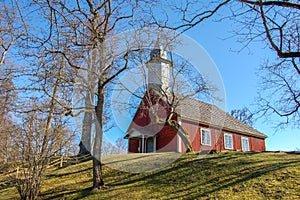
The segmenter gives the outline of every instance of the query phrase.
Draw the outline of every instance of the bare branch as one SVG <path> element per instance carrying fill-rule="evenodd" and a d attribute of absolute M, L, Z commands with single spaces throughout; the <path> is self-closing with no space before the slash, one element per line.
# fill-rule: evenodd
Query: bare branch
<path fill-rule="evenodd" d="M 293 8 L 300 9 L 300 4 L 293 3 L 288 1 L 255 1 L 243 0 L 239 0 L 240 2 L 245 3 L 252 5 L 256 5 L 271 6 L 277 6 L 289 8 Z"/>

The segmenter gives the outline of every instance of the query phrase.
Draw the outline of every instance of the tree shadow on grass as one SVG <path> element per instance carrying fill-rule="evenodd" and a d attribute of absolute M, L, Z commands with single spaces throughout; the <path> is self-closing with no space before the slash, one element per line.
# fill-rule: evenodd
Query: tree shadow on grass
<path fill-rule="evenodd" d="M 77 194 L 78 195 L 78 199 L 83 198 L 89 195 L 92 189 L 92 187 L 82 188 L 79 191 L 79 188 L 73 188 L 75 187 L 71 184 L 67 185 L 60 186 L 59 188 L 53 188 L 45 192 L 41 193 L 39 197 L 46 200 L 57 199 L 66 199 L 66 197 L 68 197 L 73 194 Z M 84 181 L 80 182 L 81 185 L 86 183 L 90 183 L 91 182 L 89 179 L 88 181 Z"/>
<path fill-rule="evenodd" d="M 235 154 L 231 155 L 223 155 L 220 157 L 209 157 L 177 163 L 164 169 L 144 175 L 136 175 L 111 184 L 111 186 L 124 186 L 122 188 L 130 190 L 130 188 L 134 189 L 135 186 L 139 186 L 159 185 L 155 187 L 160 191 L 150 191 L 150 193 L 162 193 L 170 198 L 186 198 L 190 199 L 203 198 L 207 197 L 211 194 L 236 185 L 239 185 L 250 180 L 279 171 L 287 167 L 292 167 L 299 166 L 300 162 L 298 159 L 287 161 L 282 160 L 278 161 L 269 160 L 266 162 L 259 160 L 247 160 L 248 157 L 244 157 L 243 159 L 234 159 L 237 158 Z M 172 190 L 164 191 L 164 187 L 170 187 L 172 184 Z M 231 162 L 226 161 L 227 165 L 222 164 L 222 161 L 228 160 L 229 158 Z M 255 154 L 249 154 L 247 156 L 251 156 Z"/>
<path fill-rule="evenodd" d="M 71 199 L 81 199 L 90 195 L 91 193 L 92 187 L 88 187 L 90 188 L 86 188 L 79 191 L 78 190 L 74 190 L 66 192 L 62 192 L 57 194 L 57 193 L 54 195 L 49 195 L 48 193 L 47 198 L 42 198 L 46 200 L 59 199 L 67 199 L 67 197 L 74 194 L 79 194 L 75 197 Z"/>
<path fill-rule="evenodd" d="M 203 157 L 199 159 L 187 161 L 184 161 L 185 158 L 180 159 L 172 165 L 168 166 L 164 169 L 160 169 L 156 171 L 152 172 L 149 172 L 148 175 L 143 174 L 143 175 L 136 174 L 132 174 L 132 176 L 128 179 L 127 179 L 110 184 L 110 186 L 116 186 L 132 184 L 138 182 L 148 180 L 149 180 L 150 183 L 152 179 L 160 179 L 155 182 L 152 183 L 158 183 L 163 181 L 163 180 L 159 178 L 162 177 L 168 174 L 168 173 L 175 172 L 181 169 L 190 167 L 193 165 L 198 165 L 204 169 L 202 170 L 209 170 L 211 167 L 215 162 L 213 161 L 219 161 L 222 159 L 233 159 L 231 154 L 226 154 L 215 157 Z M 175 176 L 182 178 L 190 176 L 190 170 L 186 170 L 182 175 L 178 175 L 178 174 Z"/>
<path fill-rule="evenodd" d="M 298 158 L 287 160 L 281 158 L 277 160 L 271 157 L 267 160 L 261 159 L 263 157 L 251 157 L 257 154 L 248 154 L 240 157 L 237 153 L 212 156 L 184 156 L 178 159 L 178 161 L 162 169 L 151 172 L 140 174 L 134 174 L 122 172 L 115 170 L 109 170 L 109 173 L 104 173 L 105 178 L 107 185 L 107 189 L 99 192 L 107 199 L 116 198 L 122 198 L 121 194 L 131 195 L 129 191 L 133 191 L 132 195 L 139 194 L 138 189 L 142 190 L 141 193 L 145 198 L 180 199 L 192 199 L 207 198 L 211 195 L 213 195 L 222 190 L 232 187 L 238 187 L 245 182 L 266 175 L 278 172 L 288 167 L 298 167 L 300 163 Z M 90 186 L 80 190 L 67 185 L 60 189 L 55 188 L 43 194 L 46 199 L 63 199 L 66 197 L 74 196 L 73 199 L 80 199 L 88 196 L 93 197 Z M 91 181 L 80 182 L 80 185 Z M 89 168 L 81 171 L 91 170 Z M 98 199 L 101 196 L 95 195 Z"/>
<path fill-rule="evenodd" d="M 56 173 L 48 174 L 45 176 L 48 178 L 54 178 L 59 177 L 66 176 L 70 175 L 84 172 L 92 169 L 92 167 L 88 167 L 90 168 L 85 168 L 81 170 L 70 172 L 57 173 L 56 175 Z"/>
<path fill-rule="evenodd" d="M 184 198 L 180 194 L 184 191 L 189 190 L 189 198 L 193 199 L 202 197 L 206 197 L 214 193 L 233 186 L 239 185 L 252 179 L 258 178 L 264 175 L 270 174 L 274 172 L 279 171 L 287 167 L 295 166 L 299 166 L 300 162 L 298 161 L 294 161 L 290 162 L 281 163 L 276 165 L 272 163 L 267 165 L 259 166 L 250 168 L 244 171 L 237 171 L 230 173 L 225 174 L 222 176 L 209 179 L 205 181 L 195 182 L 188 184 L 184 189 L 176 190 L 168 195 L 174 195 L 179 198 Z M 205 187 L 205 190 L 200 191 L 196 188 L 200 186 Z"/>

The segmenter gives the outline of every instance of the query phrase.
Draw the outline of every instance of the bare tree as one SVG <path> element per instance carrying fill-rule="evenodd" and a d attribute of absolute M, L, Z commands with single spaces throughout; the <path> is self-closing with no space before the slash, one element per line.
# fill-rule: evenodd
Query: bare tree
<path fill-rule="evenodd" d="M 18 154 L 18 151 L 15 146 L 14 140 L 17 134 L 20 127 L 15 122 L 12 117 L 11 113 L 5 113 L 1 112 L 0 117 L 0 163 L 12 162 L 16 161 L 16 156 L 14 156 Z M 2 106 L 1 109 L 3 108 Z"/>
<path fill-rule="evenodd" d="M 0 113 L 0 137 L 1 143 L 0 152 L 1 162 L 5 162 L 9 159 L 13 159 L 14 150 L 13 141 L 15 131 L 17 127 L 16 123 L 12 119 L 12 108 L 16 99 L 16 95 L 15 86 L 13 80 L 14 76 L 12 68 L 13 64 L 12 60 L 8 58 L 10 53 L 22 37 L 25 36 L 25 30 L 21 27 L 23 23 L 21 19 L 19 10 L 18 9 L 18 2 L 14 1 L 8 2 L 1 0 L 0 17 L 0 102 L 1 106 Z"/>
<path fill-rule="evenodd" d="M 8 53 L 19 40 L 24 38 L 26 34 L 26 29 L 24 21 L 22 21 L 22 17 L 20 14 L 19 8 L 18 1 L 14 1 L 8 2 L 1 0 L 0 17 L 0 68 L 4 63 Z"/>
<path fill-rule="evenodd" d="M 63 72 L 64 62 L 58 63 L 59 59 L 55 58 L 52 64 L 57 63 L 58 65 L 50 66 L 43 58 L 40 64 L 39 72 L 35 74 L 37 82 L 34 84 L 35 88 L 28 87 L 24 89 L 29 90 L 36 90 L 39 92 L 30 98 L 33 103 L 23 107 L 21 111 L 22 115 L 25 115 L 23 127 L 24 127 L 23 132 L 20 136 L 19 144 L 21 153 L 21 167 L 23 169 L 23 176 L 21 179 L 17 178 L 17 189 L 22 199 L 35 199 L 38 195 L 40 191 L 40 186 L 47 166 L 50 160 L 51 156 L 60 151 L 69 138 L 63 141 L 65 135 L 62 128 L 65 125 L 61 118 L 64 116 L 64 109 L 57 102 L 64 103 L 64 97 L 68 96 L 63 92 L 65 96 L 61 96 L 61 84 L 64 78 Z M 43 99 L 41 103 L 35 95 L 43 95 Z"/>
<path fill-rule="evenodd" d="M 117 55 L 113 53 L 116 47 L 114 44 L 106 44 L 108 37 L 118 32 L 125 30 L 141 17 L 145 17 L 145 15 L 142 16 L 141 8 L 146 8 L 145 5 L 152 7 L 149 1 L 92 1 L 88 0 L 82 1 L 77 1 L 74 3 L 58 1 L 50 1 L 46 0 L 37 2 L 49 23 L 49 30 L 48 37 L 41 38 L 41 44 L 46 51 L 52 54 L 58 54 L 62 56 L 71 68 L 78 70 L 88 70 L 82 66 L 86 57 L 92 54 L 98 58 L 94 60 L 95 68 L 95 89 L 92 94 L 92 99 L 96 102 L 91 106 L 95 115 L 96 124 L 94 137 L 92 138 L 91 153 L 93 156 L 93 189 L 100 189 L 104 184 L 102 172 L 101 153 L 101 149 L 103 130 L 104 107 L 106 90 L 109 84 L 121 73 L 128 68 L 128 56 L 133 49 L 128 48 L 125 52 L 122 52 Z M 56 37 L 56 48 L 49 48 L 49 42 Z M 75 116 L 75 109 L 69 108 L 67 115 Z M 88 136 L 91 128 L 87 126 L 87 128 L 83 128 L 86 132 Z M 85 114 L 85 119 L 90 118 L 89 114 Z M 89 143 L 89 136 L 85 139 Z M 91 100 L 86 98 L 86 102 Z"/>
<path fill-rule="evenodd" d="M 242 44 L 241 50 L 250 47 L 251 44 L 257 41 L 261 41 L 278 55 L 278 60 L 261 68 L 260 73 L 269 75 L 269 77 L 263 77 L 262 81 L 264 84 L 260 87 L 268 90 L 269 94 L 264 94 L 264 90 L 260 90 L 260 97 L 258 100 L 261 109 L 260 113 L 266 116 L 272 113 L 284 119 L 284 123 L 293 125 L 297 123 L 299 114 L 299 86 L 295 85 L 291 80 L 295 81 L 299 81 L 300 70 L 299 67 L 300 50 L 299 45 L 300 41 L 299 20 L 300 6 L 299 1 L 295 0 L 288 1 L 284 0 L 278 1 L 264 0 L 215 1 L 203 2 L 189 0 L 181 3 L 170 3 L 171 12 L 176 12 L 181 18 L 169 20 L 167 12 L 165 18 L 160 20 L 154 19 L 154 23 L 166 28 L 178 30 L 183 32 L 200 24 L 207 19 L 218 15 L 219 19 L 227 19 L 228 18 L 232 20 L 237 28 L 233 31 L 238 40 Z M 217 12 L 224 7 L 231 9 L 231 14 L 226 15 Z M 281 72 L 288 66 L 290 67 L 289 74 Z M 277 94 L 272 96 L 272 103 L 267 97 L 270 93 Z M 277 90 L 282 90 L 282 88 L 287 88 L 284 93 L 276 93 Z M 287 108 L 283 108 L 283 104 L 288 104 Z M 278 70 L 281 71 L 279 78 L 278 74 Z M 222 20 L 218 21 L 222 24 Z M 292 75 L 293 79 L 289 79 Z M 276 83 L 280 80 L 280 84 Z M 286 99 L 286 102 L 281 101 Z M 283 122 L 278 123 L 283 125 Z"/>
<path fill-rule="evenodd" d="M 259 106 L 258 110 L 261 115 L 266 117 L 270 116 L 274 114 L 280 117 L 278 121 L 275 121 L 277 128 L 283 128 L 287 126 L 298 128 L 299 126 L 299 122 L 300 114 L 299 110 L 300 106 L 300 90 L 299 86 L 300 78 L 299 74 L 295 73 L 294 69 L 290 67 L 291 63 L 289 59 L 278 60 L 278 63 L 267 63 L 262 65 L 259 71 L 260 81 L 260 95 L 257 101 Z"/>
<path fill-rule="evenodd" d="M 249 125 L 249 126 L 253 126 L 253 120 L 254 114 L 246 107 L 245 107 L 241 109 L 235 109 L 230 112 L 230 116 L 231 115 L 237 119 Z"/>
<path fill-rule="evenodd" d="M 117 148 L 111 143 L 109 141 L 103 140 L 102 145 L 102 151 L 101 149 L 102 156 L 106 156 L 110 155 L 117 154 Z"/>
<path fill-rule="evenodd" d="M 101 153 L 102 151 L 102 156 L 106 156 L 116 154 L 126 154 L 127 152 L 127 141 L 123 138 L 118 138 L 115 142 L 115 144 L 110 142 L 110 141 L 104 139 L 102 144 L 102 148 Z"/>
<path fill-rule="evenodd" d="M 243 37 L 245 44 L 261 38 L 265 39 L 270 47 L 272 49 L 277 53 L 278 57 L 283 58 L 300 58 L 299 45 L 299 15 L 300 5 L 298 1 L 263 1 L 259 0 L 255 1 L 244 0 L 240 0 L 241 5 L 235 5 L 239 8 L 234 7 L 233 13 L 233 17 L 242 25 L 241 28 L 242 32 L 238 33 L 238 35 L 243 35 L 246 37 Z M 295 68 L 299 74 L 299 68 Z M 240 17 L 244 19 L 238 18 Z"/>
<path fill-rule="evenodd" d="M 67 152 L 70 147 L 66 146 L 72 143 L 73 135 L 68 128 L 67 122 L 68 118 L 64 116 L 65 109 L 70 103 L 70 82 L 71 76 L 63 58 L 58 55 L 52 55 L 38 48 L 31 48 L 29 45 L 23 55 L 29 65 L 25 66 L 20 70 L 14 71 L 13 78 L 17 79 L 15 88 L 18 92 L 19 96 L 14 102 L 13 108 L 14 116 L 18 123 L 18 130 L 15 131 L 12 143 L 17 151 L 13 156 L 16 162 L 14 163 L 17 168 L 16 186 L 22 200 L 23 199 L 36 199 L 40 191 L 41 182 L 44 177 L 44 173 L 52 156 L 58 153 Z M 32 39 L 28 44 L 35 44 Z"/>
<path fill-rule="evenodd" d="M 204 1 L 189 0 L 185 1 L 168 1 L 163 3 L 163 6 L 170 8 L 166 11 L 162 12 L 162 15 L 158 18 L 154 15 L 152 15 L 153 24 L 157 25 L 162 28 L 176 30 L 181 32 L 185 32 L 194 27 L 213 17 L 218 14 L 219 11 L 228 4 L 230 3 L 230 0 L 222 0 Z M 170 16 L 175 14 L 179 17 L 174 18 Z"/>
<path fill-rule="evenodd" d="M 118 154 L 126 154 L 127 152 L 127 141 L 123 138 L 118 138 L 115 143 L 116 143 L 117 153 Z"/>
<path fill-rule="evenodd" d="M 0 141 L 1 145 L 0 146 L 0 152 L 1 158 L 0 162 L 6 162 L 14 157 L 10 154 L 13 154 L 14 149 L 13 148 L 12 142 L 13 138 L 13 134 L 17 126 L 13 120 L 12 119 L 12 115 L 11 111 L 13 106 L 14 106 L 14 102 L 16 99 L 16 93 L 14 84 L 12 80 L 12 75 L 9 70 L 2 69 L 1 71 L 0 69 L 0 106 Z"/>
<path fill-rule="evenodd" d="M 225 18 L 229 17 L 239 24 L 240 28 L 235 32 L 238 36 L 242 36 L 241 42 L 246 46 L 250 43 L 261 38 L 265 39 L 272 49 L 276 51 L 279 58 L 300 58 L 299 47 L 299 27 L 298 23 L 300 5 L 298 1 L 288 1 L 284 0 L 278 1 L 247 0 L 229 1 L 231 0 L 203 2 L 189 0 L 177 4 L 172 2 L 170 7 L 172 12 L 178 13 L 180 17 L 174 20 L 177 25 L 173 25 L 174 21 L 162 20 L 154 20 L 155 23 L 162 27 L 179 30 L 183 32 L 199 24 L 205 20 L 217 15 L 219 10 L 227 5 L 232 11 L 231 16 L 218 16 L 221 18 Z M 299 72 L 299 68 L 295 68 Z"/>
<path fill-rule="evenodd" d="M 27 113 L 22 113 L 22 127 L 15 139 L 15 144 L 19 151 L 15 164 L 17 168 L 17 172 L 16 177 L 13 177 L 16 183 L 16 187 L 21 199 L 36 199 L 40 192 L 41 183 L 44 177 L 44 173 L 48 165 L 51 158 L 56 154 L 61 153 L 63 149 L 68 149 L 67 144 L 73 139 L 72 135 L 67 128 L 62 128 L 66 126 L 65 122 L 61 120 L 60 116 L 55 115 L 51 116 L 54 113 L 46 113 L 40 110 L 47 108 L 49 106 L 45 104 L 44 105 L 37 101 L 33 101 L 31 105 L 33 109 Z M 49 124 L 51 121 L 51 127 Z"/>
<path fill-rule="evenodd" d="M 240 0 L 239 3 L 235 3 L 232 8 L 232 17 L 239 28 L 236 33 L 243 43 L 244 47 L 258 40 L 264 41 L 269 48 L 277 53 L 278 57 L 275 61 L 266 61 L 260 69 L 258 74 L 261 78 L 260 95 L 257 100 L 259 107 L 260 115 L 268 117 L 272 114 L 278 115 L 281 119 L 278 123 L 279 127 L 284 127 L 281 125 L 289 125 L 298 127 L 299 116 L 300 96 L 299 85 L 295 83 L 300 81 L 300 71 L 299 67 L 300 49 L 299 13 L 300 7 L 299 1 L 256 1 Z"/>

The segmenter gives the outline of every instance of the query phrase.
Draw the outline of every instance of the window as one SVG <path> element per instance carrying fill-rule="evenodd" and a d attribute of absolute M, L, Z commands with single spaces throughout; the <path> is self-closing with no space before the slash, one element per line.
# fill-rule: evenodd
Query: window
<path fill-rule="evenodd" d="M 242 151 L 249 151 L 249 142 L 248 138 L 244 137 L 241 137 Z"/>
<path fill-rule="evenodd" d="M 233 138 L 231 134 L 224 134 L 224 145 L 225 149 L 233 149 Z"/>
<path fill-rule="evenodd" d="M 211 146 L 211 137 L 210 130 L 205 129 L 201 129 L 201 144 L 203 145 L 207 145 Z"/>

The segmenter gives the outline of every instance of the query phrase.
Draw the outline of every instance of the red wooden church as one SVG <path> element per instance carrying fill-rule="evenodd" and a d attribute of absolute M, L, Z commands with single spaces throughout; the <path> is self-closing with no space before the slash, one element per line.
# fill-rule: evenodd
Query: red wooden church
<path fill-rule="evenodd" d="M 235 118 L 213 105 L 204 102 L 189 98 L 184 98 L 176 109 L 176 113 L 172 119 L 177 121 L 188 133 L 189 138 L 192 145 L 193 150 L 198 152 L 205 151 L 240 150 L 243 151 L 265 151 L 265 140 L 267 136 Z M 157 94 L 161 90 L 167 89 L 170 83 L 169 77 L 170 63 L 167 58 L 167 53 L 158 43 L 150 55 L 150 60 L 147 64 L 148 66 L 148 88 L 142 101 L 134 116 L 125 136 L 128 140 L 128 153 L 135 153 L 162 152 L 185 152 L 186 148 L 181 138 L 174 128 L 164 125 L 158 125 L 153 118 L 149 109 L 150 106 L 158 106 L 158 115 L 165 115 L 170 111 L 163 99 L 159 99 Z"/>

